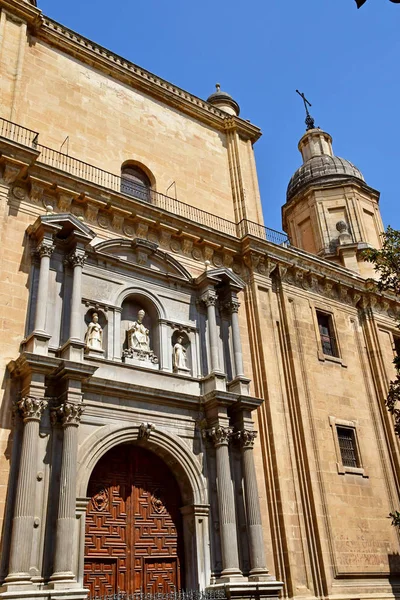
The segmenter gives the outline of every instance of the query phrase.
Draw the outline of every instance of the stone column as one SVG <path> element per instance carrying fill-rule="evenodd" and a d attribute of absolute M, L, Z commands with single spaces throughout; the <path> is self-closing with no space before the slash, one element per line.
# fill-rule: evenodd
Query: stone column
<path fill-rule="evenodd" d="M 59 419 L 64 429 L 60 484 L 60 491 L 56 532 L 56 540 L 54 564 L 54 572 L 51 578 L 52 583 L 59 582 L 75 581 L 75 576 L 73 570 L 73 556 L 76 520 L 76 482 L 78 439 L 78 428 L 83 410 L 82 404 L 67 402 L 52 411 L 52 419 L 53 423 Z"/>
<path fill-rule="evenodd" d="M 67 256 L 67 259 L 73 268 L 73 279 L 71 301 L 70 323 L 69 334 L 69 339 L 77 341 L 81 341 L 82 334 L 81 313 L 82 291 L 82 272 L 85 260 L 85 255 L 84 250 L 77 248 Z"/>
<path fill-rule="evenodd" d="M 207 308 L 207 317 L 209 333 L 211 360 L 211 372 L 221 372 L 219 361 L 219 351 L 218 334 L 216 320 L 216 311 L 215 309 L 217 298 L 215 291 L 209 290 L 201 297 Z"/>
<path fill-rule="evenodd" d="M 231 314 L 232 334 L 234 357 L 235 371 L 236 377 L 243 377 L 244 375 L 243 357 L 240 333 L 238 314 L 240 304 L 236 298 L 232 298 L 231 302 L 228 303 L 228 308 Z"/>
<path fill-rule="evenodd" d="M 220 526 L 220 535 L 223 569 L 220 577 L 229 579 L 231 577 L 236 578 L 242 576 L 239 566 L 239 560 L 237 538 L 237 528 L 233 488 L 230 470 L 229 451 L 228 447 L 230 438 L 232 434 L 232 429 L 218 426 L 207 431 L 206 435 L 213 441 L 216 451 L 217 490 Z"/>
<path fill-rule="evenodd" d="M 34 326 L 35 332 L 45 332 L 46 320 L 46 313 L 48 297 L 50 263 L 50 259 L 54 249 L 54 245 L 49 240 L 45 240 L 37 247 L 36 251 L 40 258 L 40 267 L 38 289 L 37 294 L 35 318 L 35 322 Z"/>
<path fill-rule="evenodd" d="M 250 577 L 254 580 L 264 579 L 265 577 L 270 578 L 266 565 L 266 561 L 264 548 L 261 515 L 256 476 L 253 451 L 254 445 L 254 441 L 257 435 L 257 431 L 245 430 L 236 433 L 236 437 L 240 444 L 242 453 L 243 475 L 245 499 L 250 562 Z"/>
<path fill-rule="evenodd" d="M 34 522 L 35 498 L 35 488 L 37 472 L 37 456 L 40 420 L 47 405 L 47 399 L 28 396 L 17 402 L 17 409 L 23 417 L 24 425 L 19 471 L 13 519 L 9 566 L 9 574 L 6 579 L 6 583 L 27 583 L 31 580 L 29 572 L 31 557 Z"/>

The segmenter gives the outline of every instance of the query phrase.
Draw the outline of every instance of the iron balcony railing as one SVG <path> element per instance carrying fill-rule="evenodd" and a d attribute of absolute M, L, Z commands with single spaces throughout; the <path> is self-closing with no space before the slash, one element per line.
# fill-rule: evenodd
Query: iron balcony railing
<path fill-rule="evenodd" d="M 130 594 L 124 592 L 120 592 L 108 594 L 97 595 L 93 596 L 89 595 L 88 600 L 226 600 L 226 594 L 224 590 L 208 590 L 206 591 L 189 591 L 158 593 L 153 593 L 137 592 Z"/>
<path fill-rule="evenodd" d="M 36 149 L 39 134 L 36 132 L 4 119 L 0 119 L 0 136 L 11 140 L 22 145 L 31 147 Z"/>
<path fill-rule="evenodd" d="M 246 235 L 250 235 L 272 243 L 285 246 L 289 245 L 288 237 L 283 233 L 245 219 L 238 224 L 160 193 L 89 164 L 63 153 L 37 143 L 40 134 L 0 118 L 0 137 L 34 148 L 40 152 L 37 162 L 66 173 L 78 178 L 109 190 L 123 194 L 148 203 L 153 206 L 167 212 L 218 231 L 229 236 L 242 238 Z"/>

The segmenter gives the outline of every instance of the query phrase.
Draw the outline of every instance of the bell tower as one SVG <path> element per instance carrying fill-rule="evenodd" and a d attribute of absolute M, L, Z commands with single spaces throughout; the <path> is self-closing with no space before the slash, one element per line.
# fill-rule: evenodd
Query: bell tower
<path fill-rule="evenodd" d="M 307 110 L 307 130 L 300 140 L 298 146 L 303 159 L 303 164 L 294 174 L 288 185 L 286 203 L 282 206 L 283 228 L 288 234 L 294 246 L 355 271 L 365 277 L 372 277 L 374 273 L 371 264 L 363 262 L 362 251 L 368 247 L 381 248 L 380 234 L 384 231 L 379 208 L 379 192 L 367 185 L 360 170 L 347 160 L 335 156 L 332 147 L 332 139 L 329 134 L 314 126 L 314 121 Z"/>

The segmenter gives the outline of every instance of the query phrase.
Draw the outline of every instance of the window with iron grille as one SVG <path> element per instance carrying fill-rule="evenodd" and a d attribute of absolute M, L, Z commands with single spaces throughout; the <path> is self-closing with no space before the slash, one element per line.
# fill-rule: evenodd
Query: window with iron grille
<path fill-rule="evenodd" d="M 149 202 L 151 200 L 150 196 L 151 184 L 149 178 L 143 170 L 136 166 L 128 165 L 121 168 L 121 192 L 139 199 Z"/>
<path fill-rule="evenodd" d="M 360 467 L 360 462 L 358 456 L 356 441 L 355 436 L 355 430 L 349 427 L 337 426 L 337 434 L 342 462 L 343 466 L 348 467 L 352 467 L 356 468 Z"/>
<path fill-rule="evenodd" d="M 338 348 L 336 340 L 335 335 L 332 318 L 332 315 L 318 311 L 317 312 L 317 318 L 321 342 L 323 354 L 335 357 L 339 357 Z"/>

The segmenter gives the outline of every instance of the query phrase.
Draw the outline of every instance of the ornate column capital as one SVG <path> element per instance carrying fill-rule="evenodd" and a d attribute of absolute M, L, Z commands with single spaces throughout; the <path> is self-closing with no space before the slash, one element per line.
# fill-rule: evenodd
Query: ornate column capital
<path fill-rule="evenodd" d="M 77 266 L 83 267 L 86 259 L 86 255 L 85 252 L 75 249 L 66 256 L 65 262 L 70 265 L 74 268 Z"/>
<path fill-rule="evenodd" d="M 200 298 L 202 302 L 206 305 L 207 309 L 210 306 L 215 306 L 217 302 L 217 295 L 215 291 L 213 290 L 207 290 Z"/>
<path fill-rule="evenodd" d="M 43 413 L 46 408 L 48 404 L 48 400 L 44 398 L 38 398 L 31 396 L 24 396 L 21 400 L 17 401 L 17 408 L 22 417 L 24 422 L 31 421 L 40 421 Z"/>
<path fill-rule="evenodd" d="M 224 307 L 226 311 L 230 314 L 236 313 L 236 315 L 239 311 L 240 305 L 240 303 L 237 298 L 233 298 L 225 303 L 224 302 Z"/>
<path fill-rule="evenodd" d="M 70 402 L 66 402 L 58 406 L 56 406 L 51 409 L 51 421 L 54 426 L 60 423 L 63 427 L 70 426 L 79 426 L 84 409 L 83 405 Z"/>
<path fill-rule="evenodd" d="M 34 252 L 40 259 L 44 257 L 51 257 L 53 253 L 55 248 L 54 244 L 48 241 L 42 241 L 36 248 Z"/>
<path fill-rule="evenodd" d="M 228 445 L 233 432 L 232 428 L 226 427 L 217 426 L 207 430 L 203 430 L 202 434 L 204 438 L 210 439 L 213 443 L 216 448 L 223 445 L 227 446 Z"/>
<path fill-rule="evenodd" d="M 253 430 L 248 430 L 245 429 L 238 431 L 233 434 L 235 439 L 240 445 L 244 449 L 253 449 L 255 440 L 257 438 L 258 432 Z"/>

